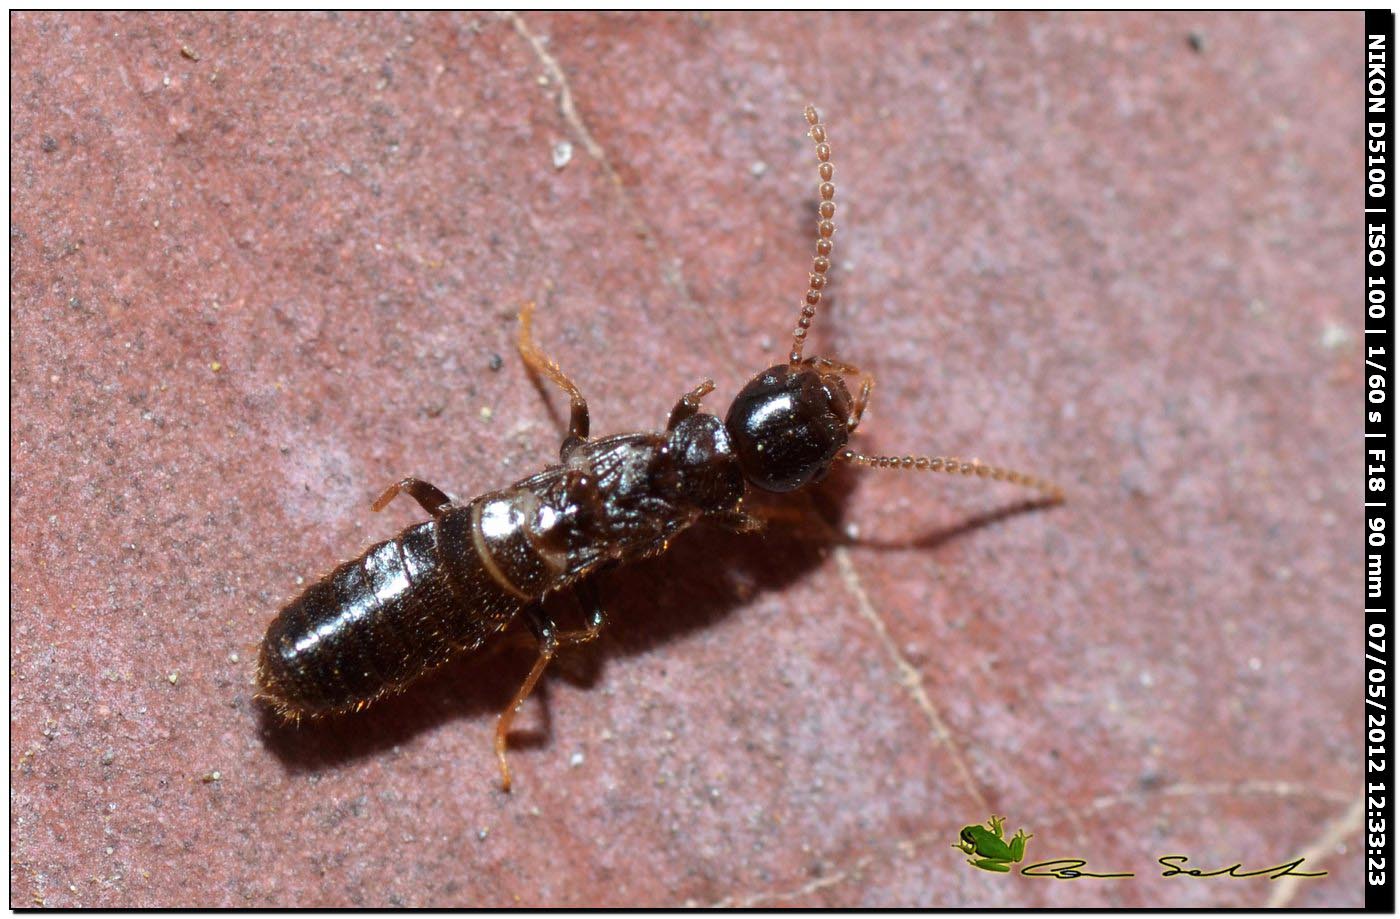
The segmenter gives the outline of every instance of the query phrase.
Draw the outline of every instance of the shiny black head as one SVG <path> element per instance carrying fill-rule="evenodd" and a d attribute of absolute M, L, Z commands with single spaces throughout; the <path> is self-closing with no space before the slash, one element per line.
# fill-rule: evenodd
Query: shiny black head
<path fill-rule="evenodd" d="M 789 492 L 822 478 L 849 437 L 852 401 L 844 382 L 836 374 L 823 374 L 810 367 L 784 364 L 769 368 L 756 376 L 742 389 L 730 408 L 724 423 L 745 478 L 756 487 L 773 492 Z"/>

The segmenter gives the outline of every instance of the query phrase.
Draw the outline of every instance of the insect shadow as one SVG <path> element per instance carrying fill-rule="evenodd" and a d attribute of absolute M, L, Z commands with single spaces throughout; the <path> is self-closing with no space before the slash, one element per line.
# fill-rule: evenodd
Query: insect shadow
<path fill-rule="evenodd" d="M 547 748 L 551 733 L 548 686 L 554 679 L 589 688 L 610 661 L 647 652 L 690 633 L 707 629 L 761 593 L 779 593 L 821 565 L 831 549 L 842 544 L 886 551 L 930 551 L 989 525 L 1053 504 L 1043 500 L 1020 501 L 968 516 L 954 524 L 896 540 L 846 537 L 841 522 L 848 498 L 858 482 L 853 470 L 838 467 L 816 491 L 810 504 L 790 501 L 780 505 L 796 511 L 793 519 L 774 522 L 759 534 L 738 534 L 716 526 L 695 527 L 662 555 L 604 575 L 600 585 L 609 609 L 609 628 L 598 641 L 562 656 L 557 672 L 547 675 L 530 726 L 523 725 L 512 734 L 512 749 Z M 288 724 L 264 707 L 255 705 L 264 744 L 290 772 L 314 772 L 383 753 L 450 722 L 494 717 L 511 698 L 534 656 L 525 630 L 511 630 L 480 651 L 462 655 L 402 693 L 384 699 L 355 715 L 303 720 L 299 725 Z M 551 598 L 565 618 L 578 615 L 567 596 Z M 483 763 L 483 775 L 493 775 Z"/>

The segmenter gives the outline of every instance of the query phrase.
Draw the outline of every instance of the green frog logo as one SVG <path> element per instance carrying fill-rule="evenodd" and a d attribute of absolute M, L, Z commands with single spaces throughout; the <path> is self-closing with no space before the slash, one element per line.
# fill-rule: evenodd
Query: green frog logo
<path fill-rule="evenodd" d="M 959 841 L 952 846 L 961 850 L 969 856 L 968 863 L 983 870 L 1005 873 L 1010 873 L 1012 865 L 1023 860 L 1027 841 L 1033 834 L 1026 834 L 1023 828 L 1008 842 L 1004 835 L 1005 818 L 992 815 L 985 827 L 979 824 L 963 827 L 959 834 Z"/>

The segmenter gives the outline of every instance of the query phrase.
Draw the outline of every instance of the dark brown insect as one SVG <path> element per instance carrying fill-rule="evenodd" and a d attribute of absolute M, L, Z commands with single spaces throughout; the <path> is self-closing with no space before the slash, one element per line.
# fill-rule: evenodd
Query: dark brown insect
<path fill-rule="evenodd" d="M 289 719 L 358 710 L 483 642 L 521 614 L 539 644 L 539 657 L 516 695 L 499 717 L 494 741 L 505 791 L 512 782 L 505 752 L 511 721 L 558 650 L 596 639 L 606 620 L 591 576 L 605 567 L 662 553 L 674 537 L 703 517 L 745 532 L 763 524 L 743 509 L 747 489 L 788 493 L 821 479 L 835 462 L 976 476 L 1036 488 L 1056 502 L 1062 495 L 1056 486 L 1025 474 L 954 457 L 866 456 L 846 446 L 868 402 L 874 379 L 851 365 L 819 357 L 803 357 L 803 347 L 831 267 L 835 186 L 826 130 L 810 105 L 804 111 L 816 149 L 820 178 L 816 252 L 788 360 L 758 373 L 740 392 L 723 420 L 698 409 L 715 384 L 707 379 L 676 402 L 664 431 L 589 439 L 589 409 L 577 386 L 532 341 L 532 304 L 521 310 L 518 346 L 525 363 L 563 389 L 571 399 L 571 418 L 559 465 L 460 505 L 429 483 L 410 477 L 390 486 L 372 505 L 377 512 L 402 492 L 416 500 L 432 517 L 338 567 L 286 606 L 268 628 L 258 664 L 259 695 Z M 546 612 L 541 599 L 562 590 L 572 590 L 587 615 L 587 628 L 562 632 Z M 854 398 L 846 386 L 847 376 L 859 380 Z"/>

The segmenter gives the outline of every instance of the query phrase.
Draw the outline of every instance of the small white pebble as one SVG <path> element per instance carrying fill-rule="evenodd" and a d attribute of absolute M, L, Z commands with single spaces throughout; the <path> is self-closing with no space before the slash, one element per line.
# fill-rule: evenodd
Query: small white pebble
<path fill-rule="evenodd" d="M 573 146 L 571 142 L 567 141 L 562 141 L 554 145 L 552 152 L 552 158 L 553 164 L 556 169 L 562 169 L 571 160 L 573 153 Z"/>
<path fill-rule="evenodd" d="M 489 406 L 482 406 L 479 411 L 480 417 L 484 420 L 490 420 L 494 414 L 493 409 Z"/>
<path fill-rule="evenodd" d="M 1252 671 L 1259 671 L 1262 667 L 1262 661 L 1256 657 L 1251 657 L 1248 661 L 1248 665 Z"/>
<path fill-rule="evenodd" d="M 177 684 L 179 679 L 179 671 L 175 671 L 170 673 L 167 677 L 168 682 L 173 686 Z"/>
<path fill-rule="evenodd" d="M 237 652 L 231 652 L 228 656 L 228 661 L 231 663 L 239 663 L 240 658 Z"/>
<path fill-rule="evenodd" d="M 580 752 L 575 752 L 570 756 L 569 764 L 571 768 L 578 768 L 584 761 L 584 755 Z"/>
<path fill-rule="evenodd" d="M 1321 337 L 1321 345 L 1330 350 L 1335 350 L 1347 344 L 1351 338 L 1351 334 L 1348 328 L 1335 322 L 1329 322 L 1324 327 Z"/>
<path fill-rule="evenodd" d="M 488 837 L 489 833 L 489 829 L 486 827 L 482 827 L 477 831 L 477 836 L 480 841 L 484 841 Z"/>
<path fill-rule="evenodd" d="M 756 178 L 765 174 L 768 170 L 768 164 L 761 160 L 757 160 L 750 165 L 749 170 L 752 176 Z"/>
<path fill-rule="evenodd" d="M 1144 671 L 1139 676 L 1139 680 L 1142 686 L 1149 687 L 1153 685 L 1154 679 L 1149 672 Z"/>

